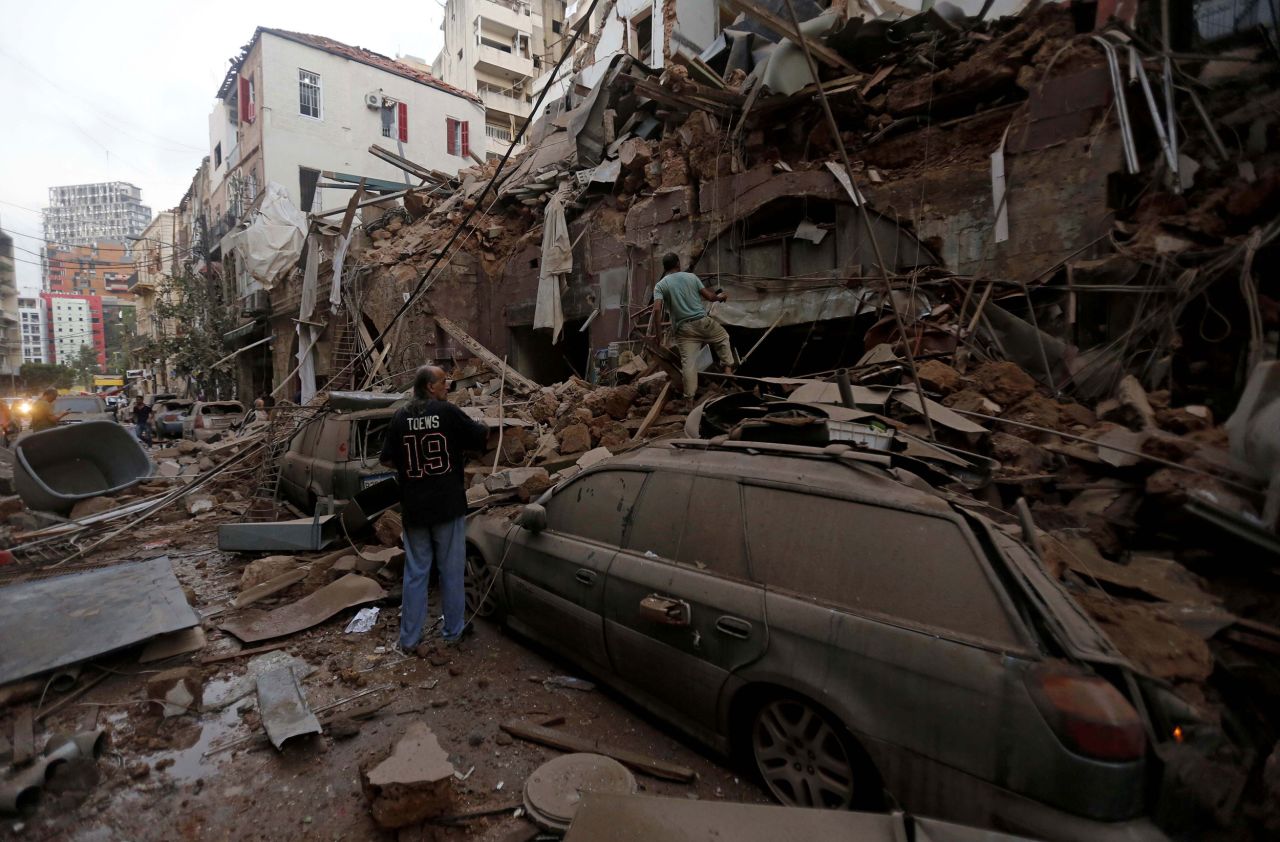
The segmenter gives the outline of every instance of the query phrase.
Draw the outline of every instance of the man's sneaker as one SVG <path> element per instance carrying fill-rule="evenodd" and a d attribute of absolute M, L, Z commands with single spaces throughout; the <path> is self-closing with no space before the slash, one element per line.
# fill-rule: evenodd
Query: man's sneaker
<path fill-rule="evenodd" d="M 473 623 L 467 622 L 461 632 L 454 638 L 445 637 L 444 642 L 446 646 L 455 646 L 459 644 L 474 632 Z"/>
<path fill-rule="evenodd" d="M 414 657 L 416 656 L 416 647 L 413 649 L 404 649 L 398 641 L 392 646 L 392 652 L 396 655 L 403 658 Z"/>

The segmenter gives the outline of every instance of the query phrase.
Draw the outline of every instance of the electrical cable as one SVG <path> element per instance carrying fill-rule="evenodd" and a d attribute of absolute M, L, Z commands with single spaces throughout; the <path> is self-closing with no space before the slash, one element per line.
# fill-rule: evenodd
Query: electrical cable
<path fill-rule="evenodd" d="M 431 265 L 423 272 L 417 285 L 394 314 L 378 335 L 341 370 L 332 376 L 326 385 L 325 390 L 341 376 L 370 356 L 378 344 L 404 315 L 434 283 L 436 279 L 433 273 L 447 254 L 452 260 L 451 250 L 491 190 L 496 194 L 498 178 L 517 145 L 521 142 L 552 86 L 566 58 L 572 54 L 574 45 L 585 29 L 590 17 L 599 0 L 592 0 L 586 14 L 574 32 L 572 40 L 552 70 L 548 84 L 544 86 L 532 108 L 515 136 L 511 141 L 492 175 L 481 192 L 475 197 L 474 203 L 457 225 L 447 241 L 439 250 Z"/>

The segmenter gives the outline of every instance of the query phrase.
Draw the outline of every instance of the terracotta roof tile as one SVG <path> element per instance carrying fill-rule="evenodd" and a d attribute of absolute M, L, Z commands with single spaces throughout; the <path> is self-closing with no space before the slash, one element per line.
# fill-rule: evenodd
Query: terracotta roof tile
<path fill-rule="evenodd" d="M 477 94 L 471 93 L 451 85 L 430 74 L 388 57 L 364 48 L 351 46 L 326 37 L 322 36 L 264 27 L 259 27 L 258 32 L 265 32 L 328 52 L 334 55 L 341 56 L 432 87 L 453 95 L 465 98 L 478 104 L 482 102 Z"/>

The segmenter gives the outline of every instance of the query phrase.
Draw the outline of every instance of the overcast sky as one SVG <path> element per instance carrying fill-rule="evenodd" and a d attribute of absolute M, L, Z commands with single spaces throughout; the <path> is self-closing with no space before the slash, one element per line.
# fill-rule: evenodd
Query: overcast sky
<path fill-rule="evenodd" d="M 387 55 L 409 54 L 431 61 L 442 45 L 442 3 L 367 4 L 329 0 L 230 0 L 210 5 L 136 0 L 108 3 L 97 0 L 0 0 L 0 99 L 8 115 L 0 132 L 0 226 L 14 235 L 19 284 L 24 288 L 39 285 L 38 256 L 42 227 L 38 211 L 47 204 L 49 186 L 118 180 L 136 184 L 153 213 L 175 206 L 185 192 L 201 159 L 208 154 L 208 114 L 230 61 L 259 25 L 323 35 Z"/>

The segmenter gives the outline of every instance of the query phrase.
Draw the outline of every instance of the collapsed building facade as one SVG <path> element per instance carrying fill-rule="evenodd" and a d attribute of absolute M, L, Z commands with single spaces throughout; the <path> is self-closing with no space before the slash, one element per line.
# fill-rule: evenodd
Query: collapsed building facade
<path fill-rule="evenodd" d="M 544 383 L 609 368 L 651 300 L 663 253 L 673 250 L 696 273 L 730 294 L 715 316 L 729 328 L 741 355 L 759 342 L 743 373 L 787 375 L 838 368 L 887 336 L 884 286 L 866 223 L 885 257 L 889 285 L 917 339 L 933 350 L 996 344 L 1051 388 L 1100 395 L 1131 369 L 1155 387 L 1177 367 L 1179 388 L 1218 392 L 1224 412 L 1249 371 L 1242 363 L 1225 380 L 1208 359 L 1240 359 L 1238 349 L 1268 341 L 1247 302 L 1271 300 L 1239 295 L 1240 271 L 1247 252 L 1257 279 L 1268 255 L 1276 177 L 1270 165 L 1265 91 L 1271 70 L 1259 45 L 1164 74 L 1159 56 L 1140 39 L 1056 5 L 991 22 L 969 20 L 945 6 L 893 23 L 827 11 L 803 25 L 825 35 L 823 82 L 856 172 L 845 178 L 800 50 L 737 22 L 697 59 L 676 51 L 661 75 L 627 56 L 616 56 L 595 87 L 550 105 L 528 131 L 529 151 L 507 163 L 487 191 L 496 162 L 463 171 L 459 182 L 437 174 L 395 211 L 377 203 L 361 209 L 340 285 L 360 317 L 334 320 L 317 342 L 317 374 L 337 372 L 330 351 L 376 338 L 389 360 L 377 375 L 402 374 L 418 361 L 471 356 L 431 315 L 438 312 L 525 374 Z M 296 309 L 305 273 L 299 268 L 272 292 L 276 384 L 297 368 Z M 548 271 L 543 231 L 551 216 L 563 216 L 568 253 Z M 382 333 L 429 270 L 427 297 L 414 303 L 388 336 Z M 540 287 L 548 310 L 558 301 L 562 330 L 537 329 Z M 1253 325 L 1252 333 L 1193 329 L 1205 321 Z M 333 236 L 320 250 L 320 286 L 332 271 Z M 466 216 L 456 247 L 441 254 L 448 234 Z"/>

